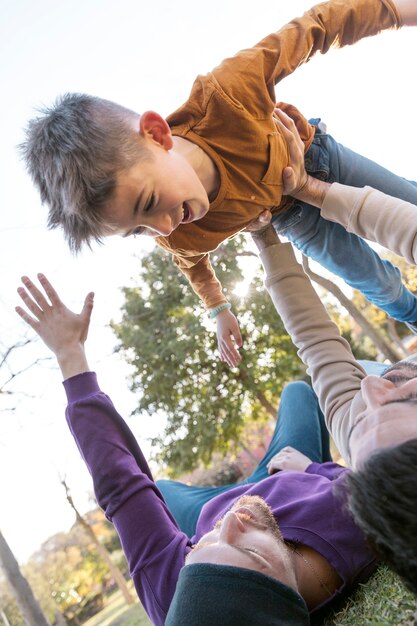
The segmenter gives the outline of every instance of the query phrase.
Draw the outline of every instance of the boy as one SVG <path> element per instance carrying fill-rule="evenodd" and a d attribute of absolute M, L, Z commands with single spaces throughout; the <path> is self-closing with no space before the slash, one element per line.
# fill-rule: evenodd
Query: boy
<path fill-rule="evenodd" d="M 408 0 L 334 0 L 315 7 L 254 47 L 226 60 L 210 74 L 196 78 L 189 100 L 166 120 L 151 110 L 140 116 L 113 103 L 83 95 L 67 95 L 41 117 L 30 122 L 23 150 L 29 171 L 50 209 L 49 227 L 62 226 L 71 249 L 77 250 L 85 243 L 113 234 L 147 234 L 156 238 L 157 243 L 173 254 L 173 258 L 216 321 L 220 355 L 230 366 L 236 365 L 240 358 L 232 337 L 240 348 L 242 342 L 237 322 L 210 264 L 209 255 L 220 243 L 244 229 L 267 210 L 272 212 L 274 227 L 324 266 L 341 275 L 351 286 L 361 289 L 369 299 L 395 318 L 417 324 L 417 300 L 401 283 L 399 271 L 376 254 L 363 240 L 320 218 L 320 213 L 308 205 L 296 204 L 282 193 L 282 171 L 288 161 L 288 148 L 274 117 L 275 100 L 274 85 L 319 51 L 325 53 L 333 45 L 344 46 L 388 28 L 417 24 L 417 6 Z M 369 185 L 417 205 L 417 187 L 337 144 L 316 125 L 310 124 L 293 106 L 281 103 L 280 107 L 294 120 L 305 146 L 307 167 L 313 175 L 357 186 Z"/>

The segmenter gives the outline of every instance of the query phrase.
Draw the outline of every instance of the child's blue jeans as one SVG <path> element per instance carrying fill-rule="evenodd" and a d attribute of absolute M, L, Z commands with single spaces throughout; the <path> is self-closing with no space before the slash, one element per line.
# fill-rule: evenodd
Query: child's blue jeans
<path fill-rule="evenodd" d="M 417 322 L 417 298 L 403 286 L 399 270 L 386 260 L 382 260 L 379 256 L 364 240 L 353 234 L 347 232 L 342 226 L 322 218 L 318 209 L 300 201 L 295 201 L 294 205 L 286 211 L 273 217 L 273 224 L 277 232 L 292 242 L 300 251 L 343 279 L 347 284 L 363 293 L 368 300 L 385 311 L 388 315 L 401 321 Z M 410 202 L 417 205 L 417 183 L 397 176 L 384 168 L 337 143 L 333 138 L 316 127 L 315 138 L 305 157 L 306 170 L 313 176 L 329 182 L 337 182 L 356 187 L 371 186 L 385 193 Z M 309 121 L 318 123 L 318 119 Z"/>
<path fill-rule="evenodd" d="M 197 522 L 203 505 L 217 495 L 240 485 L 257 482 L 268 477 L 267 465 L 271 458 L 287 445 L 294 447 L 314 461 L 321 463 L 332 460 L 329 445 L 329 437 L 322 412 L 319 407 L 317 397 L 311 387 L 306 382 L 298 381 L 287 384 L 282 393 L 275 430 L 266 453 L 252 474 L 245 480 L 234 484 L 218 487 L 202 487 L 190 486 L 180 482 L 168 480 L 158 480 L 156 483 L 179 526 L 191 539 L 194 535 Z"/>

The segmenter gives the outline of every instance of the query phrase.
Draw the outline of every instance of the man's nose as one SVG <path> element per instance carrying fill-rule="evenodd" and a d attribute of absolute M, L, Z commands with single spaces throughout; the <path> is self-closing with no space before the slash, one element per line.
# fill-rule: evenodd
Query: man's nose
<path fill-rule="evenodd" d="M 219 541 L 230 544 L 234 544 L 239 537 L 245 530 L 244 524 L 234 512 L 230 511 L 224 516 L 222 524 L 220 530 L 219 537 Z"/>
<path fill-rule="evenodd" d="M 362 381 L 361 387 L 363 397 L 369 409 L 370 408 L 374 408 L 380 406 L 386 402 L 388 396 L 395 386 L 392 382 L 381 377 L 372 375 L 367 375 Z"/>

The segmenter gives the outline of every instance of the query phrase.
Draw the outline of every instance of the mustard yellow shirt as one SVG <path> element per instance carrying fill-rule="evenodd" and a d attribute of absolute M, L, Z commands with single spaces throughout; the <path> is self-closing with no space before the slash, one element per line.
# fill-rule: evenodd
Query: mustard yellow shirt
<path fill-rule="evenodd" d="M 275 85 L 302 64 L 308 62 L 316 52 L 326 53 L 331 48 L 352 44 L 364 37 L 376 34 L 384 29 L 401 26 L 400 16 L 391 0 L 333 0 L 316 6 L 275 33 L 268 36 L 255 46 L 225 60 L 209 74 L 197 77 L 187 102 L 167 118 L 173 134 L 185 138 L 201 147 L 215 163 L 220 176 L 220 188 L 205 217 L 189 224 L 179 226 L 170 236 L 156 238 L 157 243 L 171 253 L 174 261 L 185 275 L 208 309 L 227 301 L 210 263 L 209 254 L 223 242 L 242 230 L 265 209 L 270 209 L 273 213 L 286 207 L 292 201 L 282 195 L 282 170 L 288 163 L 287 145 L 274 121 L 273 112 L 276 105 Z M 295 122 L 307 149 L 314 138 L 314 129 L 294 106 L 278 103 Z"/>

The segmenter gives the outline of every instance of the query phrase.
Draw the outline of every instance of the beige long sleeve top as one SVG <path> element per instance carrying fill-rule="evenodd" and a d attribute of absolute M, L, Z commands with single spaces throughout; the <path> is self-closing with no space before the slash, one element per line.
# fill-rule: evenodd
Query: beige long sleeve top
<path fill-rule="evenodd" d="M 298 350 L 298 354 L 306 365 L 326 421 L 327 426 L 341 454 L 349 465 L 350 459 L 347 438 L 356 416 L 364 407 L 360 389 L 362 380 L 367 374 L 354 358 L 348 343 L 341 337 L 337 326 L 330 318 L 313 287 L 309 279 L 296 259 L 290 243 L 279 243 L 264 250 L 260 256 L 266 272 L 265 283 L 278 313 Z"/>
<path fill-rule="evenodd" d="M 220 178 L 220 188 L 205 217 L 189 224 L 180 225 L 170 236 L 157 238 L 156 242 L 171 253 L 174 261 L 184 273 L 207 308 L 213 308 L 226 300 L 209 260 L 209 254 L 225 240 L 241 231 L 265 209 L 275 212 L 288 206 L 289 199 L 282 195 L 282 170 L 288 163 L 288 151 L 286 143 L 273 117 L 276 100 L 275 85 L 303 64 L 307 63 L 317 52 L 325 53 L 332 47 L 342 47 L 389 28 L 401 27 L 401 19 L 392 0 L 331 0 L 317 5 L 300 17 L 295 19 L 251 48 L 225 60 L 209 74 L 197 77 L 187 102 L 167 118 L 173 134 L 187 139 L 203 149 L 216 165 Z M 294 121 L 307 150 L 314 136 L 314 129 L 294 106 L 279 104 Z"/>
<path fill-rule="evenodd" d="M 417 206 L 385 194 L 370 187 L 356 188 L 333 182 L 325 198 L 320 214 L 326 219 L 341 224 L 348 231 L 370 241 L 376 242 L 402 257 L 411 264 L 417 264 Z"/>
<path fill-rule="evenodd" d="M 305 273 L 295 257 L 291 244 L 277 244 L 261 252 L 261 259 L 266 272 L 265 283 L 277 310 L 312 378 L 312 383 L 325 416 L 327 426 L 345 460 L 350 464 L 350 454 L 348 437 L 357 415 L 365 408 L 361 392 L 361 381 L 366 373 L 353 357 L 349 344 L 341 337 L 337 326 L 333 323 Z M 355 188 L 334 183 L 327 194 L 321 211 L 324 218 L 340 223 L 349 231 L 382 245 L 402 256 L 411 263 L 417 263 L 417 206 L 384 194 L 369 187 Z"/>

